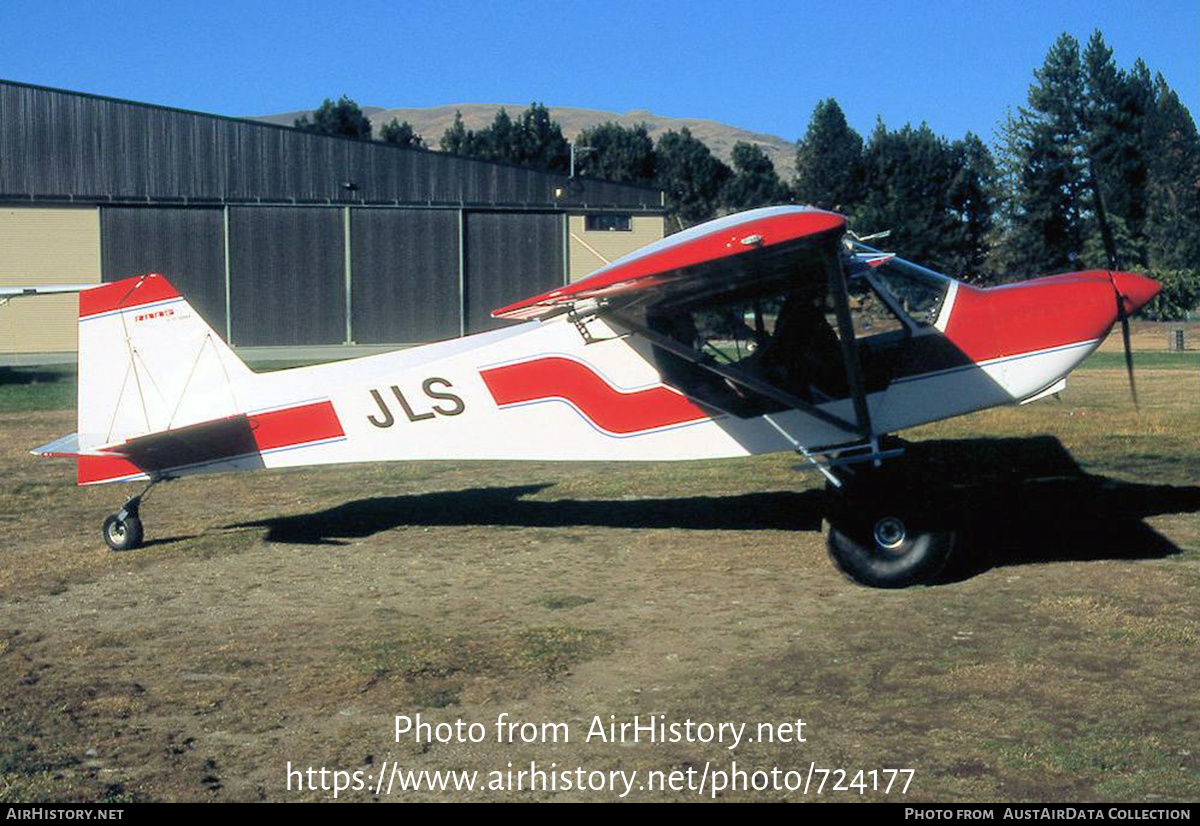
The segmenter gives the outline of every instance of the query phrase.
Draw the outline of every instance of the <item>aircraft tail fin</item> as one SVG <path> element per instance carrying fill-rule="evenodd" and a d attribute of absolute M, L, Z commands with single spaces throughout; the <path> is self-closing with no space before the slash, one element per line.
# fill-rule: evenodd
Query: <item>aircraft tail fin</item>
<path fill-rule="evenodd" d="M 79 293 L 78 447 L 82 454 L 138 437 L 237 415 L 243 411 L 238 399 L 247 396 L 253 373 L 162 275 L 150 274 L 105 284 Z"/>

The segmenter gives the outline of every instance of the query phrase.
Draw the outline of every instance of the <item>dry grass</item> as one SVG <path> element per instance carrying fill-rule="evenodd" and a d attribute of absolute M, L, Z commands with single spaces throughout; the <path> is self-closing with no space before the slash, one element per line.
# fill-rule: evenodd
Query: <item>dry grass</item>
<path fill-rule="evenodd" d="M 1197 372 L 1178 368 L 1140 371 L 1141 413 L 1127 403 L 1121 369 L 1082 369 L 1059 401 L 989 411 L 913 431 L 947 462 L 991 479 L 1003 517 L 986 508 L 969 541 L 975 565 L 946 584 L 891 593 L 846 583 L 827 562 L 819 529 L 823 500 L 818 476 L 794 473 L 792 456 L 658 466 L 444 463 L 368 466 L 191 480 L 158 488 L 143 509 L 150 545 L 136 553 L 112 554 L 99 543 L 99 523 L 125 493 L 111 487 L 76 489 L 67 465 L 30 458 L 23 450 L 73 428 L 69 411 L 0 414 L 0 511 L 7 536 L 0 576 L 0 800 L 319 800 L 325 793 L 286 791 L 285 763 L 373 771 L 386 759 L 424 768 L 502 769 L 535 760 L 598 770 L 750 767 L 914 768 L 910 801 L 1195 800 L 1198 794 L 1198 635 Z M 806 721 L 806 743 L 624 745 L 581 741 L 594 714 L 624 720 L 652 714 L 701 721 Z M 519 720 L 570 723 L 571 744 L 418 744 L 393 739 L 393 715 L 419 713 L 429 720 L 492 723 L 502 711 Z M 1009 477 L 1023 453 L 1074 468 L 1055 488 L 1023 486 Z M 725 800 L 804 799 L 797 794 L 736 791 Z M 573 792 L 531 798 L 611 800 L 611 793 Z M 635 799 L 692 799 L 688 794 L 634 792 Z M 446 799 L 442 793 L 407 793 L 391 800 Z M 496 791 L 469 799 L 531 799 Z"/>

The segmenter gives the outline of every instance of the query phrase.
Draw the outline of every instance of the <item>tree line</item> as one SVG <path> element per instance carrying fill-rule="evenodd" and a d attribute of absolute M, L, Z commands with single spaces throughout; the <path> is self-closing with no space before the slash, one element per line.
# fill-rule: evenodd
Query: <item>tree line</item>
<path fill-rule="evenodd" d="M 629 127 L 609 122 L 584 130 L 575 141 L 576 174 L 662 189 L 672 229 L 681 229 L 720 214 L 772 204 L 802 203 L 845 213 L 859 235 L 890 229 L 886 247 L 939 270 L 980 283 L 994 283 L 1053 272 L 1109 266 L 1097 215 L 1104 208 L 1121 267 L 1149 274 L 1164 284 L 1163 294 L 1144 311 L 1151 317 L 1176 318 L 1200 304 L 1200 138 L 1191 115 L 1161 74 L 1153 74 L 1140 58 L 1129 71 L 1119 68 L 1101 33 L 1095 32 L 1084 48 L 1071 35 L 1061 34 L 1035 72 L 1025 103 L 1008 114 L 992 147 L 970 132 L 955 141 L 936 134 L 925 124 L 889 129 L 881 120 L 865 138 L 851 128 L 835 98 L 818 103 L 797 146 L 795 180 L 782 179 L 760 145 L 738 142 L 727 165 L 686 128 L 664 132 L 653 142 L 645 124 Z M 501 108 L 489 127 L 467 130 L 459 113 L 439 141 L 440 150 L 566 174 L 571 148 L 545 106 L 535 103 L 514 118 Z M 344 97 L 295 122 L 297 127 L 370 139 L 372 125 L 353 102 Z M 379 139 L 417 149 L 428 148 L 410 124 L 393 120 L 382 128 Z"/>

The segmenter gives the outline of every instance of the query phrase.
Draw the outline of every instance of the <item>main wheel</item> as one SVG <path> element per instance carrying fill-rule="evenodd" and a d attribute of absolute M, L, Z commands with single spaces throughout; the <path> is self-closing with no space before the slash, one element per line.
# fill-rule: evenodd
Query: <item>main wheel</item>
<path fill-rule="evenodd" d="M 954 531 L 933 529 L 900 514 L 886 510 L 870 510 L 851 516 L 830 517 L 826 546 L 834 563 L 848 578 L 866 586 L 884 588 L 900 588 L 929 582 L 945 568 L 953 550 L 955 538 Z"/>
<path fill-rule="evenodd" d="M 143 536 L 142 524 L 137 516 L 128 516 L 122 519 L 118 514 L 108 516 L 103 525 L 103 539 L 112 551 L 123 551 L 137 548 L 142 544 Z"/>

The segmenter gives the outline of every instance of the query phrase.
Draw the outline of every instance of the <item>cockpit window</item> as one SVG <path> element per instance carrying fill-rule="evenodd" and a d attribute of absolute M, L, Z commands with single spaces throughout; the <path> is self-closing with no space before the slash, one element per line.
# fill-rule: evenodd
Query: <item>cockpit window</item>
<path fill-rule="evenodd" d="M 661 345 L 654 347 L 655 359 L 666 382 L 698 400 L 739 417 L 760 415 L 789 406 L 772 394 L 751 388 L 762 383 L 810 405 L 849 397 L 850 387 L 835 297 L 829 290 L 829 259 L 815 255 L 764 281 L 705 284 L 706 290 L 683 291 L 636 310 L 646 328 L 692 351 L 688 358 Z M 859 359 L 863 389 L 868 393 L 883 391 L 890 382 L 899 347 L 913 335 L 913 327 L 933 325 L 952 283 L 949 278 L 853 241 L 841 258 L 847 277 L 849 321 Z"/>
<path fill-rule="evenodd" d="M 877 337 L 904 335 L 908 329 L 889 304 L 882 299 L 877 291 L 877 287 L 864 277 L 848 279 L 848 291 L 851 321 L 856 339 L 861 341 Z M 837 324 L 830 301 L 827 310 L 827 317 L 831 326 L 836 330 Z"/>
<path fill-rule="evenodd" d="M 919 326 L 929 326 L 934 324 L 951 283 L 947 277 L 899 258 L 872 251 L 868 253 L 857 252 L 851 256 L 849 271 L 852 280 L 861 279 L 872 279 L 895 300 L 896 306 L 908 316 Z"/>
<path fill-rule="evenodd" d="M 752 416 L 786 408 L 783 404 L 750 391 L 737 383 L 703 368 L 705 364 L 729 368 L 811 403 L 817 403 L 849 395 L 839 339 L 827 320 L 825 284 L 818 282 L 801 284 L 777 293 L 723 296 L 686 307 L 673 308 L 653 307 L 646 312 L 647 327 L 684 345 L 696 352 L 697 360 L 692 363 L 657 347 L 656 359 L 667 381 L 694 397 L 739 416 Z"/>

